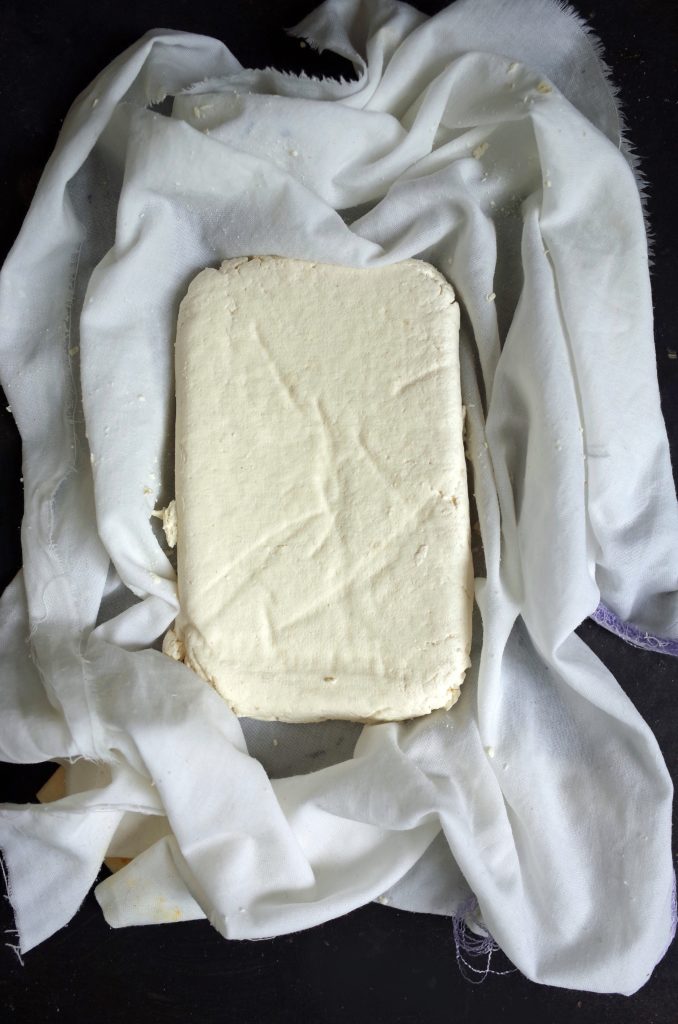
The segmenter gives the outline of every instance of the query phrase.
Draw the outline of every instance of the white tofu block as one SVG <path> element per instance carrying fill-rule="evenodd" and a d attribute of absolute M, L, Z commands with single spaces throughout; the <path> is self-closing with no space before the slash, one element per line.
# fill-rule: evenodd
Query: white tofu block
<path fill-rule="evenodd" d="M 176 503 L 180 613 L 164 647 L 210 682 L 240 716 L 296 722 L 342 719 L 370 722 L 406 719 L 453 705 L 470 659 L 472 569 L 458 353 L 458 310 L 450 284 L 431 266 L 416 259 L 373 269 L 356 269 L 271 257 L 231 260 L 197 275 L 180 307 L 176 346 Z"/>

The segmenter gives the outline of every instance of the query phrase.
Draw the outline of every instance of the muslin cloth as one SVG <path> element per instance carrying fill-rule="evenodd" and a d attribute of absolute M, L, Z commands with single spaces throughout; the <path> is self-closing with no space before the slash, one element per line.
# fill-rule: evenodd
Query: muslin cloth
<path fill-rule="evenodd" d="M 645 982 L 672 937 L 671 783 L 653 735 L 606 668 L 573 631 L 599 608 L 640 637 L 678 635 L 678 516 L 656 380 L 645 228 L 637 183 L 620 131 L 619 113 L 595 44 L 576 16 L 551 0 L 461 0 L 432 19 L 391 0 L 328 0 L 294 30 L 313 45 L 348 57 L 358 77 L 339 82 L 243 68 L 220 40 L 154 30 L 114 61 L 74 103 L 0 280 L 0 375 L 22 436 L 24 478 L 23 567 L 0 604 L 0 757 L 12 762 L 59 761 L 65 768 L 65 795 L 51 803 L 0 808 L 0 837 L 21 953 L 46 939 L 72 918 L 108 855 L 131 860 L 95 889 L 106 920 L 115 926 L 205 917 L 228 938 L 261 938 L 307 928 L 378 898 L 411 910 L 453 915 L 475 895 L 481 924 L 527 977 L 553 985 L 630 993 Z M 173 338 L 178 304 L 195 272 L 229 257 L 269 253 L 365 267 L 417 256 L 432 262 L 452 281 L 463 309 L 461 353 L 468 450 L 484 562 L 477 567 L 474 660 L 457 707 L 416 721 L 359 728 L 341 723 L 299 727 L 238 720 L 210 687 L 159 651 L 159 641 L 177 612 L 176 573 L 153 512 L 173 494 Z"/>

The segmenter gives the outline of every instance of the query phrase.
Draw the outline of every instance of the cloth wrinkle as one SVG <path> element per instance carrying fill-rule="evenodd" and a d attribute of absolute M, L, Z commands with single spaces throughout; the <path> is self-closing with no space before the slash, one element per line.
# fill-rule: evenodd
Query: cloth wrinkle
<path fill-rule="evenodd" d="M 498 947 L 529 978 L 549 985 L 630 994 L 643 985 L 675 934 L 675 879 L 670 849 L 671 783 L 653 735 L 605 667 L 573 632 L 587 615 L 635 647 L 678 655 L 678 514 L 656 381 L 643 186 L 599 42 L 579 15 L 558 0 L 460 0 L 431 18 L 393 0 L 326 0 L 291 33 L 350 60 L 357 78 L 339 81 L 243 67 L 218 40 L 182 32 L 152 30 L 110 64 L 74 102 L 0 279 L 0 378 L 22 434 L 25 481 L 24 569 L 0 600 L 0 748 L 16 763 L 66 759 L 81 782 L 63 801 L 0 807 L 0 862 L 16 920 L 18 958 L 69 923 L 111 849 L 132 851 L 131 861 L 96 887 L 96 898 L 112 926 L 206 918 L 227 937 L 253 940 L 312 927 L 379 898 L 398 908 L 449 915 L 460 971 L 473 982 L 488 976 Z M 421 257 L 450 279 L 461 306 L 460 354 L 475 538 L 482 538 L 471 666 L 455 710 L 392 726 L 329 722 L 308 726 L 238 719 L 208 684 L 156 648 L 177 610 L 170 563 L 152 512 L 173 497 L 173 340 L 177 307 L 195 273 L 228 258 L 272 254 L 360 268 Z M 316 562 L 332 541 L 346 549 L 338 501 L 354 456 L 369 463 L 380 508 L 401 499 L 396 482 L 408 467 L 384 464 L 355 412 L 353 452 L 342 451 L 325 408 L 268 351 L 265 309 L 252 334 L 289 415 L 307 418 L 314 512 L 287 514 L 280 494 L 280 527 L 257 541 L 261 570 L 272 548 L 299 534 Z M 384 573 L 395 550 L 452 499 L 439 485 L 415 507 L 401 533 L 366 551 L 357 571 L 321 581 L 301 610 L 282 609 L 263 585 L 256 628 L 272 651 L 285 631 L 337 594 Z M 426 395 L 427 380 L 446 371 L 431 355 L 395 395 Z M 244 583 L 238 560 L 215 560 L 215 579 L 233 574 L 233 601 Z M 412 545 L 413 565 L 425 572 L 426 537 Z M 97 781 L 100 764 L 111 765 L 111 783 Z"/>

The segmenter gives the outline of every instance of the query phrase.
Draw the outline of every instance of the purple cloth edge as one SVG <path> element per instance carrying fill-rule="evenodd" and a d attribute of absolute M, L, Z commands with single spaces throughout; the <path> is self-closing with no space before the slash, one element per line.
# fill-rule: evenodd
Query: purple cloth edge
<path fill-rule="evenodd" d="M 652 634 L 620 619 L 614 612 L 601 602 L 590 617 L 594 621 L 633 646 L 654 652 L 678 657 L 678 639 L 663 637 Z"/>

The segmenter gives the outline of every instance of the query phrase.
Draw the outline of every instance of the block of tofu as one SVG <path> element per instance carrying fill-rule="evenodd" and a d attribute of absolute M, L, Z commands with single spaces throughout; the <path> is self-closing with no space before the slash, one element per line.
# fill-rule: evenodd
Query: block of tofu
<path fill-rule="evenodd" d="M 469 661 L 473 584 L 458 353 L 458 309 L 451 286 L 433 267 L 416 259 L 378 268 L 358 269 L 273 257 L 235 258 L 194 278 L 180 307 L 176 342 L 176 511 L 180 613 L 164 644 L 165 652 L 182 660 L 216 688 L 238 715 L 295 722 L 341 719 L 371 722 L 406 719 L 454 704 Z"/>

